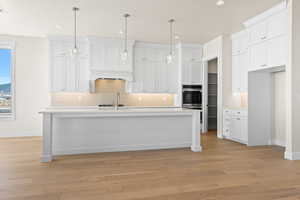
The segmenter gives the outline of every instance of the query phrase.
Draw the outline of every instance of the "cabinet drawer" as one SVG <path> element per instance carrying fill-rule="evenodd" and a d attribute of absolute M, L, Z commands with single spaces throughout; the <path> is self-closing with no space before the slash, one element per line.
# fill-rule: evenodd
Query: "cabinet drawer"
<path fill-rule="evenodd" d="M 247 117 L 247 111 L 241 110 L 234 110 L 230 113 L 234 116 L 237 117 Z"/>

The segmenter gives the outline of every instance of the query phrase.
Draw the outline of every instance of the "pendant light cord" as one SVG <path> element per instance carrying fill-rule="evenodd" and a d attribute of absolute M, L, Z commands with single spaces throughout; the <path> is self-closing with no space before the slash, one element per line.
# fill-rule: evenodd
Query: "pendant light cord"
<path fill-rule="evenodd" d="M 174 19 L 170 19 L 169 21 L 170 25 L 170 39 L 169 37 L 170 41 L 170 52 L 169 52 L 171 56 L 173 53 L 173 24 L 175 20 Z"/>
<path fill-rule="evenodd" d="M 124 16 L 125 20 L 125 26 L 124 35 L 125 39 L 124 40 L 124 51 L 127 52 L 128 51 L 127 47 L 128 37 L 128 17 L 130 17 L 130 15 L 129 14 L 125 14 Z"/>
<path fill-rule="evenodd" d="M 74 16 L 74 48 L 77 49 L 77 12 L 79 9 L 80 8 L 74 7 L 73 6 Z"/>

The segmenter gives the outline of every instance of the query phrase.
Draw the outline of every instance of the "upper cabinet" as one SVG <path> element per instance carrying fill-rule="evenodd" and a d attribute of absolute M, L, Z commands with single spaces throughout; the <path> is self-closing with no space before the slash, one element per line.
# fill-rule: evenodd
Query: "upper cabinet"
<path fill-rule="evenodd" d="M 133 80 L 133 54 L 135 41 L 129 40 L 128 43 L 128 59 L 124 61 L 121 58 L 121 54 L 124 49 L 124 41 L 120 39 L 115 39 L 95 37 L 88 37 L 89 44 L 90 48 L 90 61 L 91 79 L 106 78 L 118 78 L 128 80 Z"/>
<path fill-rule="evenodd" d="M 220 53 L 218 53 L 222 50 L 220 48 L 222 45 L 222 38 L 219 37 L 203 45 L 203 60 L 211 60 L 215 58 L 217 58 Z"/>
<path fill-rule="evenodd" d="M 242 31 L 237 33 L 236 33 L 232 35 L 232 55 L 238 55 L 247 52 L 249 43 L 249 38 L 248 31 Z"/>
<path fill-rule="evenodd" d="M 72 52 L 73 46 L 73 42 L 72 38 L 68 37 L 53 37 L 49 39 L 50 55 L 50 72 L 51 76 L 50 81 L 50 88 L 51 92 L 89 92 L 89 72 L 88 68 L 89 64 L 89 50 L 87 40 L 83 39 L 79 39 L 78 44 L 79 49 L 78 53 L 74 54 Z"/>
<path fill-rule="evenodd" d="M 174 57 L 175 58 L 172 64 L 166 64 L 166 58 L 169 52 L 168 46 L 164 45 L 155 44 L 147 43 L 137 43 L 135 48 L 134 71 L 134 80 L 128 83 L 128 91 L 132 93 L 177 93 L 179 88 L 179 84 L 178 77 L 179 73 L 178 54 L 176 49 Z"/>
<path fill-rule="evenodd" d="M 187 85 L 201 85 L 203 82 L 203 72 L 202 51 L 202 46 L 200 45 L 196 45 L 182 44 L 178 46 L 180 54 L 180 62 L 182 74 L 182 84 Z"/>
<path fill-rule="evenodd" d="M 250 71 L 274 67 L 282 66 L 286 65 L 287 59 L 287 49 L 288 43 L 287 36 L 288 12 L 286 8 L 286 2 L 284 2 L 267 11 L 249 20 L 245 24 L 249 34 L 249 54 L 250 58 L 249 69 Z"/>
<path fill-rule="evenodd" d="M 247 31 L 242 31 L 232 35 L 232 88 L 232 92 L 235 93 L 246 93 L 248 90 L 248 77 L 249 55 L 248 50 L 249 40 L 249 36 Z"/>

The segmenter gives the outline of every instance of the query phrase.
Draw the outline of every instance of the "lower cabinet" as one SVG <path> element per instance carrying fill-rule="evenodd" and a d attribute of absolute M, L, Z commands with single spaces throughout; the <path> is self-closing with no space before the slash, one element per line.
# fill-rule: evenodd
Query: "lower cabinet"
<path fill-rule="evenodd" d="M 247 111 L 243 110 L 233 110 L 225 109 L 223 115 L 223 134 L 226 139 L 232 140 L 240 143 L 247 144 L 248 142 L 248 122 Z"/>

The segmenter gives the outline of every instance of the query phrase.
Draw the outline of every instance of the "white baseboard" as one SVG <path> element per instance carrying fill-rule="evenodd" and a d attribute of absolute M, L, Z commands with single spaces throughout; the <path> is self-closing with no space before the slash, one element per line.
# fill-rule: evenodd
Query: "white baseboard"
<path fill-rule="evenodd" d="M 42 133 L 38 131 L 34 131 L 34 132 L 21 133 L 17 132 L 9 133 L 2 133 L 0 134 L 0 138 L 8 138 L 23 137 L 31 137 L 38 136 L 42 136 Z"/>
<path fill-rule="evenodd" d="M 286 145 L 286 143 L 284 141 L 280 140 L 272 140 L 271 144 L 272 142 L 272 145 L 280 146 L 281 147 L 285 147 Z"/>
<path fill-rule="evenodd" d="M 284 157 L 286 158 L 284 159 L 291 160 L 300 160 L 300 152 L 285 152 Z"/>
<path fill-rule="evenodd" d="M 87 148 L 69 149 L 65 149 L 53 150 L 53 155 L 65 155 L 84 154 L 94 153 L 109 152 L 120 152 L 129 151 L 148 150 L 168 149 L 182 148 L 186 148 L 191 147 L 192 143 L 182 143 L 178 144 L 168 144 L 148 145 L 131 145 L 113 146 L 107 147 L 91 148 Z"/>

